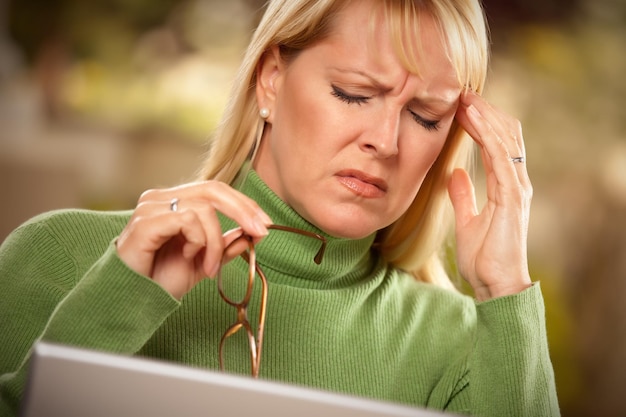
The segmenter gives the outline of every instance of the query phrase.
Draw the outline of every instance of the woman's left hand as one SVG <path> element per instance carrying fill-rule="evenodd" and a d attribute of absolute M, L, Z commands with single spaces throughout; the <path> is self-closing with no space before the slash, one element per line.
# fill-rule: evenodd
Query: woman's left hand
<path fill-rule="evenodd" d="M 481 211 L 477 209 L 474 188 L 467 172 L 461 169 L 455 170 L 448 186 L 450 196 L 455 210 L 456 223 L 457 257 L 460 272 L 473 288 L 477 299 L 483 301 L 497 297 L 519 293 L 531 285 L 527 257 L 527 238 L 532 190 L 525 162 L 525 150 L 520 122 L 490 105 L 474 92 L 463 93 L 456 118 L 460 124 L 479 145 L 486 174 L 487 200 Z"/>

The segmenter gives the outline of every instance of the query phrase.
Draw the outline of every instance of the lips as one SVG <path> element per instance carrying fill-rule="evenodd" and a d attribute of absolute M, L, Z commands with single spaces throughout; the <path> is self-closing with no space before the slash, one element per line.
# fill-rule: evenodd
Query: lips
<path fill-rule="evenodd" d="M 384 196 L 388 188 L 388 184 L 382 179 L 378 177 L 372 176 L 362 171 L 354 170 L 342 170 L 336 174 L 339 182 L 351 191 L 358 195 L 363 197 L 374 198 Z"/>

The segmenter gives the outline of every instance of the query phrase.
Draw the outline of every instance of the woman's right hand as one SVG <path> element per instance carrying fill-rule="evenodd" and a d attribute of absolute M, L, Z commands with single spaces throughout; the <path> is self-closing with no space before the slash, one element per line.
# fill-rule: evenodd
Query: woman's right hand
<path fill-rule="evenodd" d="M 143 193 L 130 220 L 118 238 L 116 245 L 119 256 L 129 267 L 138 273 L 151 278 L 178 300 L 205 277 L 215 277 L 222 263 L 231 260 L 248 248 L 244 239 L 231 247 L 228 246 L 244 233 L 258 241 L 268 233 L 266 226 L 272 224 L 271 220 L 253 200 L 223 182 L 205 181 L 166 189 L 150 190 Z M 223 233 L 216 212 L 224 214 L 240 225 L 241 229 Z M 173 212 L 171 202 L 177 198 L 177 209 Z"/>

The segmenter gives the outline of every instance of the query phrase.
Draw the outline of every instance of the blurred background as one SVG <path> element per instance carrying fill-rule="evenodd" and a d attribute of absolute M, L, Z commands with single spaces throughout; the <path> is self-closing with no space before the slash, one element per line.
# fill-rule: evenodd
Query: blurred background
<path fill-rule="evenodd" d="M 218 119 L 240 58 L 259 16 L 263 0 L 0 0 L 0 240 L 27 218 L 43 211 L 60 208 L 132 209 L 140 192 L 148 188 L 173 185 L 193 178 L 206 149 L 206 142 Z M 626 0 L 485 0 L 493 41 L 493 62 L 486 97 L 524 122 L 528 165 L 535 189 L 530 236 L 530 259 L 533 278 L 540 280 L 546 297 L 549 336 L 563 416 L 626 416 L 626 185 Z"/>

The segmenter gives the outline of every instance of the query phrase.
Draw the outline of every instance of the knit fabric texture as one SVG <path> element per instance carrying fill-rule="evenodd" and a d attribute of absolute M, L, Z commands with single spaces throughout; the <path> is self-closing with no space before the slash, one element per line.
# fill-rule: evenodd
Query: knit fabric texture
<path fill-rule="evenodd" d="M 319 266 L 312 261 L 321 243 L 316 239 L 274 229 L 257 247 L 257 260 L 270 283 L 260 378 L 357 396 L 468 415 L 549 417 L 560 415 L 546 335 L 543 301 L 539 283 L 519 294 L 478 303 L 466 295 L 420 282 L 385 263 L 371 247 L 374 235 L 357 241 L 326 236 L 302 218 L 269 189 L 253 170 L 249 172 L 240 190 L 258 202 L 275 223 L 323 234 L 328 241 L 325 257 Z M 151 280 L 130 270 L 116 254 L 115 240 L 130 218 L 130 212 L 98 212 L 82 210 L 68 210 L 45 213 L 23 224 L 7 238 L 0 249 L 0 416 L 17 415 L 26 381 L 31 347 L 37 339 L 121 354 L 147 357 L 201 368 L 218 369 L 218 344 L 223 332 L 236 320 L 236 310 L 220 299 L 215 280 L 203 280 L 179 302 Z M 225 355 L 227 372 L 245 375 L 250 374 L 250 356 L 244 331 L 227 340 Z M 229 291 L 241 294 L 247 282 L 248 264 L 239 258 L 222 267 L 223 280 Z M 257 279 L 249 312 L 251 323 L 257 321 L 260 290 Z M 229 218 L 219 217 L 224 231 L 236 226 Z"/>

